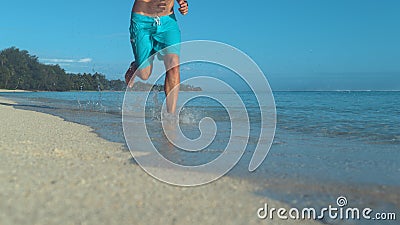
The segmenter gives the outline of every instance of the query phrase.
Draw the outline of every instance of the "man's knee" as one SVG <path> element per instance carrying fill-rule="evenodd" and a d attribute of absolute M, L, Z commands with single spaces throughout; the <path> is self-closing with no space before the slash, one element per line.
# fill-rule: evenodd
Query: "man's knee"
<path fill-rule="evenodd" d="M 174 72 L 179 71 L 179 56 L 174 54 L 168 54 L 170 55 L 166 55 L 166 57 L 164 59 L 165 66 L 167 70 L 174 70 Z"/>
<path fill-rule="evenodd" d="M 149 66 L 143 69 L 138 69 L 137 74 L 137 76 L 141 78 L 143 80 L 148 80 L 151 74 L 152 70 L 152 66 Z"/>

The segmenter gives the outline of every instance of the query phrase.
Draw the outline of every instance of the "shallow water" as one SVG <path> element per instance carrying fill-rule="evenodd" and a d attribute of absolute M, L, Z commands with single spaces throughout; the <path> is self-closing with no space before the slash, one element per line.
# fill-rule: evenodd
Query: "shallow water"
<path fill-rule="evenodd" d="M 258 139 L 260 131 L 260 111 L 252 94 L 248 92 L 240 93 L 248 111 L 250 120 L 250 135 L 249 142 L 242 160 L 228 175 L 248 179 L 266 188 L 257 194 L 270 196 L 293 205 L 299 205 L 306 200 L 310 203 L 319 206 L 335 200 L 338 194 L 335 190 L 346 192 L 359 205 L 374 203 L 378 208 L 399 210 L 399 203 L 400 169 L 400 92 L 380 92 L 339 91 L 335 92 L 274 92 L 277 110 L 277 127 L 274 143 L 266 159 L 258 170 L 249 174 L 247 168 Z M 91 126 L 102 137 L 115 142 L 125 143 L 122 127 L 121 115 L 124 92 L 65 92 L 61 93 L 41 92 L 31 93 L 1 93 L 0 95 L 10 98 L 19 103 L 18 107 L 58 115 L 68 120 Z M 181 113 L 180 120 L 181 129 L 187 137 L 194 139 L 200 136 L 198 124 L 203 117 L 210 117 L 215 120 L 218 131 L 215 140 L 202 152 L 188 152 L 173 148 L 162 153 L 167 158 L 183 165 L 196 165 L 205 163 L 216 158 L 226 146 L 231 127 L 229 116 L 222 105 L 211 99 L 199 98 L 189 102 Z M 167 142 L 161 129 L 160 114 L 160 103 L 164 101 L 163 93 L 158 93 L 149 98 L 146 110 L 146 122 L 148 133 L 157 148 L 162 150 Z M 389 189 L 394 196 L 393 200 L 383 198 Z M 135 98 L 142 99 L 146 97 L 145 93 L 136 92 Z M 370 190 L 381 190 L 381 194 L 371 194 Z M 181 95 L 195 95 L 199 93 L 182 92 Z M 132 112 L 139 107 L 132 103 Z M 229 99 L 224 93 L 220 93 L 223 98 Z M 232 121 L 240 121 L 239 117 Z"/>

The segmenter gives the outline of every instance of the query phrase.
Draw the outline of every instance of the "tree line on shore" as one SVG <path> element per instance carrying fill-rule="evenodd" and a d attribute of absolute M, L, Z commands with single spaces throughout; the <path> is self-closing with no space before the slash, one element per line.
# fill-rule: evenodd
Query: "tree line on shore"
<path fill-rule="evenodd" d="M 127 88 L 125 82 L 119 79 L 115 80 L 110 80 L 106 79 L 105 75 L 96 72 L 92 74 L 90 73 L 76 74 L 72 73 L 68 73 L 58 65 L 47 65 L 39 62 L 38 57 L 30 54 L 27 50 L 19 50 L 16 46 L 2 50 L 0 53 L 0 89 L 6 89 L 13 90 L 17 89 L 39 91 L 69 91 L 73 90 L 92 91 L 104 90 L 119 91 L 123 91 Z M 163 85 L 153 85 L 137 81 L 132 89 L 139 91 L 149 90 L 150 85 L 152 89 L 163 90 Z M 180 89 L 186 91 L 201 91 L 201 88 L 190 85 L 182 85 L 181 83 Z"/>

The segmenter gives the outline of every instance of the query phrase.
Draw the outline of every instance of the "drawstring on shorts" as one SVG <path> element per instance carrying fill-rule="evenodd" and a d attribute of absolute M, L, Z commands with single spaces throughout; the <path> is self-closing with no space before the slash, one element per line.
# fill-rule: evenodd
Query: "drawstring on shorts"
<path fill-rule="evenodd" d="M 155 16 L 157 17 L 154 17 L 154 22 L 153 26 L 160 26 L 161 25 L 161 21 L 159 16 Z"/>

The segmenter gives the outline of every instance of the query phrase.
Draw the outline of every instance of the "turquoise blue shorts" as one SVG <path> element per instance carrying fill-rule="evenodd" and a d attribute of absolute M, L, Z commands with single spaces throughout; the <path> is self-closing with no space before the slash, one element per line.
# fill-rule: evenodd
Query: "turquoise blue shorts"
<path fill-rule="evenodd" d="M 157 53 L 159 59 L 162 59 L 165 54 L 175 54 L 179 55 L 180 51 L 181 33 L 174 13 L 166 16 L 156 17 L 152 17 L 139 14 L 132 12 L 131 18 L 130 29 L 129 27 L 132 47 L 135 58 L 136 65 L 141 69 L 151 65 L 154 59 L 153 54 Z"/>

